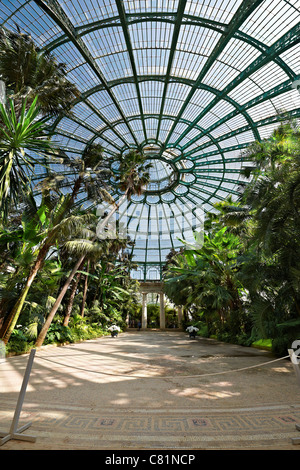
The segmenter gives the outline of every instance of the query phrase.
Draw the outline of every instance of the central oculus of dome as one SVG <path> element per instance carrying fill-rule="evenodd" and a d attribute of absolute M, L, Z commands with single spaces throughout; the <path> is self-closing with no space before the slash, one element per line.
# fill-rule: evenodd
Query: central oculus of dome
<path fill-rule="evenodd" d="M 149 170 L 150 178 L 146 190 L 147 193 L 156 194 L 163 192 L 170 189 L 177 182 L 178 178 L 178 172 L 175 166 L 170 162 L 165 160 L 160 157 L 152 157 L 147 159 L 146 163 L 152 164 Z"/>

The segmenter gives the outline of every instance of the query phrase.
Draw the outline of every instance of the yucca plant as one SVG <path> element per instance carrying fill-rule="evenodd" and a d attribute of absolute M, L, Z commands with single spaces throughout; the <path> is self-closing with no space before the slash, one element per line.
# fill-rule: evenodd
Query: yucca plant
<path fill-rule="evenodd" d="M 49 139 L 50 134 L 49 129 L 45 121 L 39 118 L 39 108 L 37 105 L 37 98 L 35 98 L 27 111 L 26 108 L 26 101 L 24 101 L 18 118 L 15 109 L 14 102 L 9 99 L 7 107 L 0 103 L 0 212 L 3 219 L 6 220 L 11 204 L 17 205 L 24 188 L 30 184 L 30 178 L 33 173 L 36 164 L 42 164 L 52 159 L 55 150 Z"/>

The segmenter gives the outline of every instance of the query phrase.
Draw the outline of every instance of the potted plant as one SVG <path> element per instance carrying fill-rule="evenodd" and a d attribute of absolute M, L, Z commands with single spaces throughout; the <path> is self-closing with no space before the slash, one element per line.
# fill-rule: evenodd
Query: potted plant
<path fill-rule="evenodd" d="M 109 330 L 111 334 L 111 337 L 116 337 L 118 334 L 120 330 L 120 327 L 116 325 L 112 325 L 108 328 L 108 332 Z"/>
<path fill-rule="evenodd" d="M 195 338 L 197 331 L 198 331 L 200 330 L 196 327 L 194 326 L 190 326 L 186 328 L 186 331 L 190 332 L 189 333 L 189 337 L 192 338 L 192 337 Z"/>

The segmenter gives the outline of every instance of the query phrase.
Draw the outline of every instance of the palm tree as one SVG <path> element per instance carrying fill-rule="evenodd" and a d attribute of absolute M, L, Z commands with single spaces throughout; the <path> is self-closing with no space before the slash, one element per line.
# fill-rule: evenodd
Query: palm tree
<path fill-rule="evenodd" d="M 2 336 L 1 329 L 9 309 L 12 308 L 18 297 L 24 278 L 28 277 L 29 268 L 35 260 L 34 247 L 40 242 L 37 231 L 32 228 L 32 219 L 28 219 L 26 212 L 26 207 L 22 206 L 23 213 L 21 217 L 10 215 L 9 220 L 10 223 L 8 228 L 2 226 L 0 232 L 0 248 L 1 256 L 0 270 L 1 274 L 0 289 L 0 337 Z"/>
<path fill-rule="evenodd" d="M 133 194 L 141 194 L 145 189 L 150 177 L 148 169 L 149 169 L 149 164 L 145 164 L 145 157 L 140 153 L 136 151 L 131 151 L 127 154 L 118 157 L 119 167 L 119 171 L 116 179 L 119 185 L 120 189 L 125 192 L 118 202 L 114 204 L 110 212 L 97 227 L 97 236 L 95 236 L 89 244 L 85 244 L 83 249 L 84 253 L 78 259 L 59 294 L 53 307 L 37 339 L 36 346 L 38 347 L 42 345 L 46 336 L 47 332 L 58 309 L 76 273 L 88 254 L 93 252 L 94 248 L 94 243 L 98 236 L 103 231 L 110 219 L 119 207 L 125 198 L 130 199 Z"/>
<path fill-rule="evenodd" d="M 85 149 L 81 159 L 74 161 L 72 165 L 76 172 L 76 176 L 71 193 L 65 196 L 61 194 L 55 207 L 52 206 L 52 200 L 50 195 L 53 189 L 57 192 L 56 175 L 51 175 L 43 180 L 40 185 L 42 197 L 42 203 L 39 211 L 42 211 L 43 223 L 43 231 L 44 237 L 38 246 L 36 257 L 22 292 L 15 305 L 11 311 L 2 331 L 3 341 L 7 343 L 21 312 L 29 290 L 36 276 L 43 265 L 44 260 L 50 248 L 56 243 L 57 237 L 63 227 L 68 224 L 74 231 L 76 227 L 76 217 L 69 214 L 73 208 L 77 195 L 82 187 L 85 189 L 92 184 L 99 188 L 97 193 L 106 198 L 108 193 L 105 188 L 107 179 L 110 172 L 105 161 L 103 164 L 103 154 L 101 146 L 94 144 Z M 94 218 L 93 214 L 86 214 L 86 219 Z M 60 180 L 58 184 L 63 184 Z"/>
<path fill-rule="evenodd" d="M 242 238 L 246 237 L 249 230 L 249 226 L 251 225 L 252 215 L 250 207 L 243 204 L 240 200 L 234 201 L 230 195 L 228 198 L 221 202 L 215 203 L 214 206 L 218 211 L 218 213 L 207 213 L 207 217 L 206 221 L 207 227 L 209 231 L 213 230 L 214 224 L 217 230 L 223 226 L 227 226 L 227 231 Z"/>
<path fill-rule="evenodd" d="M 35 217 L 32 221 L 31 228 L 35 233 L 38 245 L 34 248 L 35 254 L 35 259 L 30 269 L 29 273 L 22 290 L 14 306 L 7 317 L 1 332 L 2 341 L 6 344 L 8 341 L 20 315 L 27 296 L 33 282 L 43 265 L 48 252 L 51 247 L 56 245 L 62 239 L 74 236 L 74 233 L 86 223 L 90 221 L 94 216 L 91 214 L 68 215 L 65 208 L 68 204 L 68 198 L 66 202 L 64 196 L 60 196 L 55 205 L 50 206 L 45 204 L 46 198 L 36 211 Z"/>
<path fill-rule="evenodd" d="M 40 111 L 44 116 L 55 115 L 60 113 L 69 111 L 75 98 L 80 94 L 76 86 L 66 79 L 66 68 L 64 64 L 58 63 L 52 53 L 39 49 L 34 43 L 30 35 L 18 32 L 19 33 L 12 32 L 4 29 L 0 29 L 0 78 L 5 84 L 8 92 L 14 100 L 17 108 L 17 115 L 26 97 L 28 107 L 38 95 L 38 103 L 40 107 Z"/>
<path fill-rule="evenodd" d="M 119 261 L 117 256 L 121 249 L 127 247 L 127 240 L 117 238 L 115 239 L 106 239 L 100 244 L 98 243 L 93 245 L 94 250 L 87 254 L 75 277 L 73 278 L 71 291 L 65 314 L 64 325 L 67 326 L 70 318 L 73 303 L 76 290 L 81 276 L 84 278 L 83 294 L 81 303 L 80 314 L 83 318 L 86 304 L 89 284 L 93 284 L 96 292 L 95 300 L 100 293 L 102 300 L 101 305 L 107 301 L 103 298 L 105 294 L 114 281 L 122 286 L 123 281 L 125 284 L 126 272 L 121 272 L 121 266 L 115 267 L 114 263 Z M 81 254 L 84 249 L 83 240 L 74 240 L 66 242 L 64 250 L 77 259 Z M 105 275 L 99 267 L 100 265 L 105 267 Z M 120 288 L 115 287 L 115 291 Z M 122 263 L 122 271 L 124 266 Z M 85 267 L 85 270 L 81 270 Z"/>
<path fill-rule="evenodd" d="M 262 334 L 282 342 L 282 331 L 277 329 L 277 325 L 289 320 L 299 319 L 300 311 L 300 285 L 299 280 L 300 266 L 299 262 L 300 250 L 299 238 L 300 222 L 300 137 L 299 130 L 289 123 L 281 125 L 273 134 L 270 139 L 261 143 L 248 150 L 248 155 L 255 164 L 253 172 L 254 178 L 245 189 L 240 201 L 251 209 L 252 217 L 252 229 L 248 237 L 247 250 L 244 257 L 239 276 L 245 286 L 249 291 L 251 300 L 250 307 L 256 325 L 258 325 Z"/>
<path fill-rule="evenodd" d="M 120 154 L 115 157 L 114 162 L 117 166 L 117 170 L 114 175 L 115 180 L 119 190 L 123 192 L 123 194 L 117 203 L 112 199 L 107 201 L 113 206 L 110 211 L 100 223 L 97 228 L 97 233 L 98 237 L 101 236 L 102 231 L 106 228 L 109 221 L 113 215 L 121 206 L 126 199 L 130 200 L 133 195 L 141 195 L 145 190 L 150 178 L 149 168 L 153 167 L 151 163 L 146 163 L 144 155 L 136 150 L 130 150 L 128 153 Z"/>
<path fill-rule="evenodd" d="M 116 161 L 118 164 L 118 169 L 115 177 L 118 184 L 119 189 L 124 192 L 128 200 L 130 200 L 132 195 L 141 195 L 144 191 L 149 181 L 150 175 L 148 170 L 152 167 L 152 163 L 146 163 L 145 158 L 142 153 L 136 150 L 131 150 L 127 153 L 121 154 L 116 157 Z"/>
<path fill-rule="evenodd" d="M 73 282 L 69 300 L 67 304 L 64 316 L 64 320 L 63 324 L 64 326 L 68 326 L 72 310 L 77 288 L 80 280 L 81 274 L 79 271 L 76 276 L 77 277 L 73 279 Z M 81 266 L 79 266 L 79 269 L 81 269 Z"/>
<path fill-rule="evenodd" d="M 197 239 L 194 250 L 191 244 L 188 244 L 185 250 L 175 255 L 169 264 L 164 279 L 164 289 L 169 298 L 177 305 L 184 305 L 190 309 L 197 306 L 197 308 L 202 310 L 208 320 L 212 314 L 218 314 L 221 325 L 230 320 L 230 315 L 236 311 L 241 311 L 241 305 L 240 292 L 241 284 L 236 275 L 236 257 L 241 244 L 238 237 L 227 231 L 227 227 L 219 228 L 219 230 L 215 230 L 211 233 L 204 234 L 204 243 L 202 247 L 198 249 Z"/>
<path fill-rule="evenodd" d="M 36 342 L 37 347 L 41 346 L 43 343 L 49 328 L 56 313 L 59 308 L 66 293 L 73 279 L 77 272 L 80 268 L 84 264 L 86 257 L 92 256 L 96 254 L 100 257 L 103 252 L 103 244 L 95 243 L 96 236 L 91 240 L 86 239 L 74 240 L 73 242 L 65 244 L 65 249 L 74 251 L 72 253 L 80 253 L 79 258 L 75 264 L 63 286 L 51 310 L 48 315 L 46 320 L 40 332 Z"/>

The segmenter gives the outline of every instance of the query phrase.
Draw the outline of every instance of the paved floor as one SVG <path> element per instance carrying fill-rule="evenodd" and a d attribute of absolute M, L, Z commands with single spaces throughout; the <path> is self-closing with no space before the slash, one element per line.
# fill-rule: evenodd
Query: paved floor
<path fill-rule="evenodd" d="M 23 433 L 36 436 L 36 443 L 12 440 L 1 446 L 0 450 L 91 450 L 173 449 L 177 450 L 208 449 L 257 449 L 300 450 L 300 445 L 293 445 L 291 439 L 300 437 L 295 425 L 300 422 L 300 390 L 290 359 L 276 360 L 266 351 L 226 344 L 209 339 L 189 339 L 185 332 L 173 331 L 160 332 L 146 331 L 127 331 L 116 338 L 106 337 L 62 347 L 46 346 L 37 350 L 20 418 L 19 426 L 32 421 L 31 427 Z M 27 355 L 7 358 L 0 364 L 0 431 L 8 431 L 13 415 L 28 359 Z"/>

